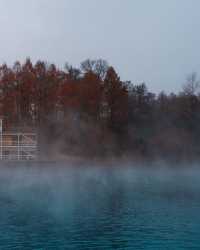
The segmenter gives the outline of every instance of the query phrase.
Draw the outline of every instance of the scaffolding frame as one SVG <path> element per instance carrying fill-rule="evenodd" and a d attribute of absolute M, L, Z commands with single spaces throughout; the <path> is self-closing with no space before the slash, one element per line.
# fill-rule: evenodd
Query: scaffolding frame
<path fill-rule="evenodd" d="M 0 160 L 11 161 L 24 161 L 37 160 L 38 156 L 37 133 L 21 133 L 23 132 L 15 133 L 4 133 L 2 128 L 3 123 L 1 119 L 0 120 Z"/>

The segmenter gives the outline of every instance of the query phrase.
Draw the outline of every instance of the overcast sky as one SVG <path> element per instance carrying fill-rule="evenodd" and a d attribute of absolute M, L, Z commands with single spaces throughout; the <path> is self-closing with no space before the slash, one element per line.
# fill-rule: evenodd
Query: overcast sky
<path fill-rule="evenodd" d="M 23 61 L 26 57 L 30 57 L 34 60 L 40 59 L 55 63 L 61 67 L 67 61 L 76 66 L 82 61 L 87 58 L 102 58 L 106 60 L 115 67 L 123 80 L 130 80 L 136 83 L 145 82 L 151 91 L 179 91 L 183 84 L 187 75 L 192 72 L 200 73 L 200 0 L 194 0 L 76 0 L 0 0 L 0 62 L 6 62 L 10 64 L 17 60 Z"/>

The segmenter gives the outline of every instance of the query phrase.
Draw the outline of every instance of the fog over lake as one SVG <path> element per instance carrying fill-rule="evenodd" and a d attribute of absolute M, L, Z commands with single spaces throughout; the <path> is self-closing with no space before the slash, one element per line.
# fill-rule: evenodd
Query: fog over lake
<path fill-rule="evenodd" d="M 200 172 L 197 167 L 188 167 L 180 171 L 166 167 L 130 166 L 126 164 L 119 166 L 103 166 L 91 164 L 87 166 L 70 166 L 70 164 L 54 164 L 42 166 L 21 166 L 0 167 L 0 213 L 1 217 L 0 224 L 1 231 L 0 235 L 1 249 L 122 249 L 159 249 L 194 249 L 200 246 L 199 236 L 200 228 L 199 209 L 200 187 L 199 180 Z"/>

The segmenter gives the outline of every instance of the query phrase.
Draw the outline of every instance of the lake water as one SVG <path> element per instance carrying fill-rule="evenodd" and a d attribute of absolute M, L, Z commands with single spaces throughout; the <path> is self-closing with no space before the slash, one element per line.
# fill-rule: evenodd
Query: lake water
<path fill-rule="evenodd" d="M 49 168 L 30 167 L 2 168 L 0 172 L 0 249 L 93 249 L 150 249 L 154 250 L 159 249 L 182 250 L 200 249 L 200 172 L 196 170 L 192 171 L 148 169 L 137 170 L 123 167 L 114 169 L 97 167 L 77 168 L 63 168 L 57 166 Z"/>

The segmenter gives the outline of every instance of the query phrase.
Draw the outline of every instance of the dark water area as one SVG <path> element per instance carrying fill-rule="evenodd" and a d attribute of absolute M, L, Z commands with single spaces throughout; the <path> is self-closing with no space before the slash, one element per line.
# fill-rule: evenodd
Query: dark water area
<path fill-rule="evenodd" d="M 17 167 L 8 168 L 2 167 L 0 171 L 0 249 L 107 249 L 147 249 L 151 250 L 160 249 L 200 249 L 200 170 L 180 170 L 176 171 L 165 169 L 134 169 L 122 167 L 116 168 L 105 168 L 91 166 L 86 168 L 63 168 L 58 166 L 52 167 Z"/>

